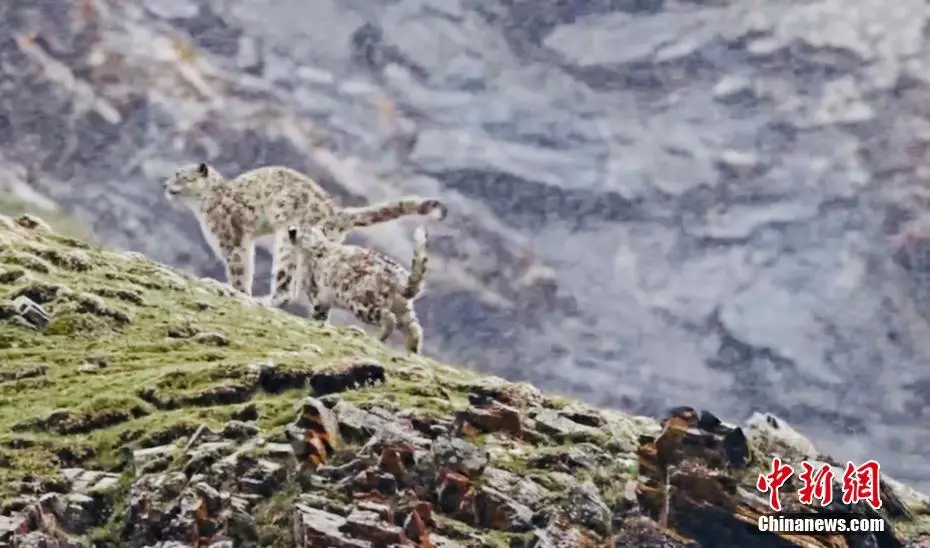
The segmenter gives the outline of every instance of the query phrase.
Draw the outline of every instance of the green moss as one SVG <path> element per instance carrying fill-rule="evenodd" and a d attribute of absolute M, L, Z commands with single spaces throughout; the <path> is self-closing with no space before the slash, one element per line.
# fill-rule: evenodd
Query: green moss
<path fill-rule="evenodd" d="M 289 548 L 295 545 L 292 525 L 293 505 L 299 491 L 297 485 L 291 485 L 286 489 L 276 494 L 259 504 L 255 511 L 256 518 L 261 527 L 260 532 L 259 545 L 271 548 Z"/>
<path fill-rule="evenodd" d="M 913 521 L 901 521 L 896 524 L 896 529 L 900 532 L 909 537 L 913 537 L 930 534 L 930 515 L 920 515 Z"/>
<path fill-rule="evenodd" d="M 28 331 L 22 329 L 16 330 L 0 328 L 0 350 L 22 348 L 24 345 L 28 345 L 31 338 Z M 11 368 L 16 366 L 12 363 L 8 363 L 4 364 L 0 364 L 0 368 Z M 2 307 L 4 303 L 0 303 L 0 307 Z"/>
<path fill-rule="evenodd" d="M 273 396 L 267 395 L 258 396 L 254 401 L 260 417 L 258 423 L 261 428 L 273 431 L 287 424 L 296 420 L 298 414 L 297 403 L 304 392 L 298 389 L 295 389 L 288 392 Z"/>
<path fill-rule="evenodd" d="M 56 313 L 45 330 L 48 335 L 69 336 L 91 339 L 109 335 L 112 328 L 112 324 L 105 319 L 97 316 L 80 313 L 73 311 L 64 311 L 66 312 Z"/>
<path fill-rule="evenodd" d="M 0 228 L 3 269 L 6 295 L 24 294 L 39 297 L 52 319 L 44 330 L 29 329 L 12 321 L 0 321 L 0 373 L 42 365 L 44 374 L 26 378 L 0 374 L 0 434 L 3 460 L 14 465 L 0 467 L 0 498 L 14 497 L 24 476 L 56 479 L 61 462 L 55 452 L 62 447 L 82 448 L 83 465 L 121 472 L 126 466 L 126 450 L 170 441 L 172 435 L 185 435 L 192 425 L 207 424 L 219 429 L 239 407 L 253 403 L 259 412 L 259 425 L 271 435 L 295 417 L 294 405 L 306 391 L 295 384 L 273 394 L 254 386 L 243 401 L 220 404 L 196 396 L 216 388 L 251 384 L 249 364 L 272 364 L 281 372 L 301 381 L 333 359 L 360 357 L 381 361 L 389 370 L 389 384 L 345 393 L 346 398 L 358 404 L 376 403 L 394 408 L 411 407 L 441 415 L 467 403 L 463 395 L 451 389 L 452 401 L 407 369 L 458 381 L 471 378 L 471 373 L 444 369 L 430 360 L 387 348 L 370 337 L 333 326 L 326 326 L 225 295 L 222 285 L 201 283 L 195 278 L 132 254 L 119 254 L 56 235 Z M 175 407 L 160 407 L 142 397 L 154 389 L 159 396 L 181 402 Z M 221 333 L 229 344 L 219 346 L 198 334 Z M 85 362 L 99 365 L 91 373 L 79 370 Z"/>
<path fill-rule="evenodd" d="M 0 284 L 6 285 L 11 284 L 19 280 L 25 276 L 26 272 L 24 269 L 15 267 L 0 267 Z"/>
<path fill-rule="evenodd" d="M 19 251 L 13 251 L 0 254 L 0 262 L 10 265 L 15 265 L 23 267 L 28 270 L 46 274 L 50 273 L 54 267 L 49 262 L 32 254 Z"/>
<path fill-rule="evenodd" d="M 117 486 L 107 496 L 112 502 L 109 514 L 106 518 L 104 524 L 93 531 L 89 537 L 93 545 L 99 547 L 108 546 L 119 547 L 119 543 L 112 540 L 120 538 L 120 534 L 124 529 L 130 516 L 129 507 L 131 499 L 129 495 L 132 484 L 134 478 L 131 473 L 125 473 L 120 476 Z"/>
<path fill-rule="evenodd" d="M 480 545 L 483 548 L 509 548 L 513 546 L 528 546 L 532 545 L 533 537 L 533 533 L 508 533 L 493 531 L 486 534 Z"/>

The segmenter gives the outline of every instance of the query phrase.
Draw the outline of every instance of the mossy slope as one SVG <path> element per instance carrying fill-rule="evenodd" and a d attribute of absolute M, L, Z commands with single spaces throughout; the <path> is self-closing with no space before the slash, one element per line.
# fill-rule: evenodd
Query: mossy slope
<path fill-rule="evenodd" d="M 272 363 L 283 371 L 295 371 L 297 379 L 334 360 L 357 356 L 376 359 L 388 366 L 417 365 L 442 371 L 450 379 L 471 377 L 471 373 L 444 368 L 426 359 L 401 354 L 356 331 L 313 323 L 278 310 L 270 310 L 232 294 L 224 285 L 169 269 L 134 253 L 117 253 L 51 233 L 0 225 L 0 297 L 0 310 L 23 294 L 41 305 L 52 317 L 44 329 L 32 329 L 11 320 L 0 324 L 0 465 L 0 498 L 8 498 L 23 490 L 23 483 L 56 482 L 59 467 L 81 465 L 118 470 L 134 441 L 181 422 L 221 424 L 246 400 L 258 406 L 262 427 L 274 428 L 293 418 L 293 404 L 306 390 L 284 385 L 279 393 L 236 393 L 237 383 L 250 364 Z M 430 399 L 405 392 L 402 377 L 396 377 L 381 389 L 364 392 L 375 398 L 394 392 L 414 405 Z M 233 395 L 225 398 L 214 396 L 224 389 Z M 153 406 L 153 392 L 160 397 Z"/>
<path fill-rule="evenodd" d="M 100 546 L 126 546 L 127 492 L 140 481 L 133 450 L 181 443 L 203 427 L 219 431 L 247 413 L 264 440 L 287 441 L 284 428 L 294 425 L 311 376 L 352 360 L 381 364 L 386 382 L 335 394 L 341 428 L 359 434 L 335 458 L 327 473 L 333 476 L 372 460 L 374 474 L 400 465 L 386 457 L 404 443 L 371 457 L 371 425 L 405 424 L 431 437 L 433 459 L 439 459 L 456 443 L 456 462 L 483 461 L 480 473 L 463 475 L 446 466 L 436 474 L 419 469 L 421 492 L 441 510 L 450 491 L 472 505 L 467 513 L 460 500 L 436 516 L 435 532 L 470 546 L 546 546 L 547 535 L 563 534 L 563 541 L 580 546 L 687 546 L 671 543 L 682 530 L 705 539 L 746 532 L 766 508 L 753 486 L 775 453 L 792 462 L 822 455 L 798 450 L 776 422 L 774 438 L 762 431 L 744 438 L 741 428 L 726 430 L 730 453 L 689 454 L 721 444 L 709 442 L 694 410 L 680 407 L 663 425 L 651 419 L 595 409 L 561 398 L 544 396 L 528 385 L 510 383 L 394 350 L 356 330 L 321 324 L 261 306 L 214 280 L 201 280 L 131 253 L 118 253 L 54 233 L 43 222 L 27 217 L 14 220 L 0 215 L 0 510 L 24 507 L 16 500 L 69 489 L 67 474 L 77 468 L 122 474 L 116 494 L 103 505 L 110 517 L 79 533 Z M 287 482 L 254 508 L 262 546 L 294 546 L 296 499 L 309 494 L 326 504 L 354 504 L 341 479 L 320 499 L 320 483 Z M 898 532 L 885 535 L 886 546 L 905 546 L 901 538 L 927 538 L 928 499 L 899 485 L 884 495 L 888 508 L 881 514 Z M 768 535 L 760 546 L 854 546 L 852 536 L 821 539 Z M 17 310 L 25 297 L 45 312 L 26 317 Z M 671 520 L 665 525 L 630 516 L 645 509 L 656 521 Z M 694 518 L 710 506 L 714 519 Z M 164 465 L 175 472 L 180 463 L 171 461 Z M 479 402 L 490 398 L 498 401 L 489 407 Z M 256 378 L 255 370 L 274 372 Z M 379 535 L 391 527 L 376 526 Z"/>

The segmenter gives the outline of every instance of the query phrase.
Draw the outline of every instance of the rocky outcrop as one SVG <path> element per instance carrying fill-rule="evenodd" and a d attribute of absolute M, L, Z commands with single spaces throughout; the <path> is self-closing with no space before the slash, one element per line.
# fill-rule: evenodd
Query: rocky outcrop
<path fill-rule="evenodd" d="M 761 408 L 777 411 L 832 451 L 856 460 L 875 459 L 909 481 L 926 482 L 928 363 L 926 256 L 921 234 L 927 134 L 926 4 L 917 0 L 890 3 L 873 0 L 544 2 L 416 0 L 360 4 L 320 0 L 310 13 L 302 2 L 243 0 L 188 2 L 7 2 L 0 16 L 0 176 L 19 199 L 57 203 L 90 223 L 101 240 L 204 275 L 221 276 L 190 216 L 165 204 L 157 184 L 178 162 L 205 158 L 229 175 L 259 164 L 282 163 L 312 174 L 349 205 L 408 193 L 441 194 L 450 204 L 449 231 L 435 236 L 431 294 L 420 304 L 431 339 L 428 351 L 600 403 L 654 415 L 686 399 L 740 419 Z M 399 223 L 363 233 L 371 244 L 405 256 L 408 224 Z M 261 256 L 259 294 L 268 286 L 268 261 Z M 912 236 L 886 241 L 902 229 Z"/>
<path fill-rule="evenodd" d="M 835 463 L 778 417 L 760 414 L 743 427 L 725 423 L 709 412 L 679 406 L 660 422 L 546 395 L 530 385 L 481 375 L 388 349 L 370 336 L 269 309 L 217 282 L 197 279 L 134 254 L 100 250 L 50 231 L 30 217 L 0 219 L 0 349 L 5 357 L 0 384 L 0 546 L 193 547 L 297 546 L 302 547 L 621 547 L 625 548 L 746 546 L 825 548 L 919 548 L 930 538 L 930 498 L 883 476 L 880 510 L 861 504 L 822 508 L 801 506 L 790 495 L 798 489 L 796 478 L 784 486 L 784 503 L 797 512 L 841 511 L 886 521 L 886 531 L 869 536 L 784 536 L 756 531 L 757 517 L 768 512 L 765 495 L 754 486 L 774 455 L 795 466 L 804 459 Z"/>

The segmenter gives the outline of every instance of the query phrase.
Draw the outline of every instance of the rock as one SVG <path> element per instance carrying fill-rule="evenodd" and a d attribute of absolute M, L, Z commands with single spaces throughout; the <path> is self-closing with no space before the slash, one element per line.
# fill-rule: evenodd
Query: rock
<path fill-rule="evenodd" d="M 136 450 L 132 452 L 132 464 L 137 478 L 144 473 L 155 471 L 159 468 L 165 467 L 178 451 L 178 448 L 173 445 L 166 445 L 162 446 Z"/>
<path fill-rule="evenodd" d="M 236 420 L 230 420 L 224 427 L 220 434 L 223 438 L 241 441 L 257 436 L 260 431 L 258 427 L 254 425 Z"/>
<path fill-rule="evenodd" d="M 458 519 L 501 531 L 524 532 L 532 528 L 533 511 L 498 490 L 487 487 L 475 487 L 467 476 L 445 468 L 440 471 L 438 478 L 438 486 L 435 494 L 437 507 L 444 513 L 448 513 Z"/>
<path fill-rule="evenodd" d="M 244 492 L 258 494 L 267 497 L 280 490 L 286 483 L 288 476 L 288 470 L 284 465 L 264 459 L 259 459 L 255 464 L 240 480 L 240 484 Z"/>
<path fill-rule="evenodd" d="M 552 493 L 531 479 L 522 477 L 505 470 L 488 467 L 484 470 L 483 478 L 487 485 L 508 495 L 518 502 L 530 508 L 537 508 L 553 495 Z"/>
<path fill-rule="evenodd" d="M 16 535 L 24 535 L 30 532 L 34 527 L 29 516 L 21 513 L 12 513 L 10 516 L 0 515 L 0 541 L 4 542 L 8 542 Z"/>
<path fill-rule="evenodd" d="M 44 511 L 51 513 L 64 531 L 74 534 L 80 534 L 98 525 L 101 514 L 101 509 L 93 498 L 84 494 L 72 493 L 62 496 L 55 493 L 49 493 L 39 498 L 39 503 Z"/>
<path fill-rule="evenodd" d="M 595 410 L 578 406 L 572 406 L 561 409 L 559 412 L 560 415 L 576 423 L 594 428 L 598 428 L 606 424 L 606 420 Z"/>
<path fill-rule="evenodd" d="M 96 494 L 105 493 L 117 487 L 120 475 L 116 474 L 78 468 L 63 468 L 61 471 L 66 480 L 70 482 L 72 491 L 85 494 Z"/>
<path fill-rule="evenodd" d="M 579 483 L 569 488 L 567 494 L 568 504 L 567 513 L 572 522 L 581 524 L 602 536 L 607 536 L 610 531 L 609 526 L 611 519 L 611 511 L 604 502 L 598 489 L 594 484 L 588 481 Z"/>
<path fill-rule="evenodd" d="M 559 443 L 592 441 L 597 439 L 597 430 L 591 427 L 580 424 L 562 416 L 558 412 L 546 409 L 541 409 L 534 417 L 535 424 L 539 431 L 552 437 Z"/>
<path fill-rule="evenodd" d="M 560 548 L 570 546 L 585 546 L 590 543 L 590 539 L 586 535 L 575 529 L 561 527 L 556 524 L 553 524 L 545 529 L 538 529 L 534 530 L 532 544 L 532 548 Z M 641 546 L 638 544 L 623 544 L 618 546 Z"/>
<path fill-rule="evenodd" d="M 385 421 L 346 402 L 340 401 L 333 407 L 333 412 L 337 415 L 340 427 L 348 441 L 366 441 L 380 429 L 380 427 L 386 425 Z"/>
<path fill-rule="evenodd" d="M 407 515 L 403 522 L 403 526 L 404 534 L 412 541 L 416 543 L 424 544 L 429 541 L 432 535 L 431 531 L 436 527 L 436 523 L 433 517 L 432 505 L 424 501 L 412 502 Z"/>
<path fill-rule="evenodd" d="M 86 362 L 79 367 L 79 372 L 84 373 L 92 373 L 101 368 L 98 365 Z"/>
<path fill-rule="evenodd" d="M 746 422 L 751 436 L 763 436 L 783 445 L 787 448 L 797 453 L 803 458 L 815 458 L 820 454 L 812 443 L 783 420 L 770 413 L 760 413 L 756 412 Z"/>
<path fill-rule="evenodd" d="M 538 389 L 526 383 L 511 383 L 493 377 L 467 384 L 471 405 L 484 406 L 492 400 L 518 409 L 541 404 L 543 398 Z"/>
<path fill-rule="evenodd" d="M 37 329 L 43 329 L 49 322 L 51 317 L 39 304 L 24 296 L 20 296 L 13 301 L 13 306 L 22 319 L 29 325 Z"/>
<path fill-rule="evenodd" d="M 378 416 L 371 412 L 364 411 L 344 401 L 339 401 L 332 410 L 338 418 L 339 428 L 348 441 L 365 442 L 373 449 L 382 442 L 393 443 L 399 443 L 417 447 L 428 447 L 430 443 L 428 439 L 411 430 L 401 427 L 396 421 L 396 416 L 389 420 Z"/>
<path fill-rule="evenodd" d="M 577 447 L 570 447 L 564 449 L 560 448 L 552 449 L 546 449 L 531 457 L 530 461 L 535 467 L 564 471 L 574 471 L 580 469 L 588 469 L 596 466 L 596 462 L 594 458 L 593 452 L 584 451 Z"/>
<path fill-rule="evenodd" d="M 303 493 L 297 496 L 297 502 L 308 507 L 323 510 L 329 513 L 335 514 L 338 516 L 344 517 L 348 515 L 351 509 L 347 506 L 329 497 L 311 493 Z"/>
<path fill-rule="evenodd" d="M 656 526 L 654 521 L 639 519 L 621 527 L 618 537 L 622 542 L 638 539 L 658 545 L 671 542 L 670 546 L 698 546 L 725 537 L 736 543 L 753 542 L 757 545 L 774 547 L 802 541 L 818 548 L 832 546 L 837 542 L 846 542 L 841 535 L 815 537 L 774 534 L 761 537 L 755 534 L 755 541 L 748 540 L 754 535 L 743 526 L 747 521 L 754 523 L 762 515 L 771 511 L 753 483 L 758 475 L 741 472 L 748 463 L 744 456 L 752 454 L 747 444 L 735 451 L 734 427 L 708 420 L 705 413 L 703 424 L 714 426 L 715 433 L 697 428 L 699 415 L 692 407 L 680 407 L 672 410 L 663 423 L 663 431 L 657 436 L 641 436 L 638 451 L 640 480 L 636 490 L 638 500 L 648 517 L 671 530 Z M 690 510 L 706 504 L 720 505 L 731 510 L 692 521 L 685 516 Z M 816 513 L 838 510 L 830 507 L 804 506 L 787 499 L 791 511 Z M 898 536 L 882 533 L 880 541 L 873 536 L 870 542 L 887 542 L 889 546 L 904 546 Z M 850 511 L 865 516 L 872 511 L 866 508 L 850 507 Z M 731 461 L 731 455 L 738 455 L 742 460 Z M 746 436 L 736 436 L 748 444 Z M 835 473 L 841 479 L 842 470 Z M 796 454 L 785 458 L 796 459 Z M 886 492 L 883 497 L 892 496 Z"/>
<path fill-rule="evenodd" d="M 60 539 L 55 536 L 38 531 L 34 531 L 16 538 L 16 548 L 84 548 L 85 545 L 81 541 L 69 539 Z"/>
<path fill-rule="evenodd" d="M 263 447 L 264 454 L 273 460 L 289 460 L 294 458 L 293 448 L 290 444 L 274 443 L 266 443 Z"/>
<path fill-rule="evenodd" d="M 670 530 L 664 529 L 654 521 L 642 516 L 633 516 L 623 519 L 619 533 L 613 537 L 613 548 L 621 548 L 634 546 L 648 548 L 699 548 L 699 544 L 680 537 Z"/>
<path fill-rule="evenodd" d="M 260 537 L 260 527 L 255 517 L 241 510 L 236 509 L 231 512 L 226 525 L 228 534 L 237 542 L 241 545 L 249 543 L 256 543 Z"/>
<path fill-rule="evenodd" d="M 464 440 L 457 438 L 439 438 L 432 444 L 432 453 L 437 465 L 442 468 L 446 467 L 470 477 L 475 477 L 481 475 L 488 463 L 487 453 Z"/>
<path fill-rule="evenodd" d="M 456 413 L 456 424 L 455 428 L 461 430 L 467 424 L 471 425 L 486 433 L 503 432 L 520 439 L 523 434 L 521 419 L 518 411 L 514 408 L 496 403 L 487 409 L 473 408 Z"/>
<path fill-rule="evenodd" d="M 335 548 L 370 548 L 373 544 L 360 540 L 348 538 L 340 529 L 346 524 L 346 519 L 337 515 L 303 505 L 296 504 L 293 518 L 294 526 L 294 536 L 297 548 L 314 548 L 318 546 L 331 546 Z"/>
<path fill-rule="evenodd" d="M 186 461 L 183 467 L 184 474 L 191 478 L 199 473 L 203 473 L 224 458 L 236 452 L 237 446 L 234 442 L 228 441 L 220 442 L 208 442 L 202 443 L 186 451 Z"/>
<path fill-rule="evenodd" d="M 401 527 L 386 522 L 375 512 L 356 510 L 348 515 L 338 530 L 346 532 L 354 537 L 365 539 L 373 545 L 377 545 L 410 544 Z"/>
<path fill-rule="evenodd" d="M 474 498 L 474 515 L 480 525 L 503 531 L 519 533 L 528 531 L 532 529 L 533 512 L 527 507 L 498 491 L 488 488 L 481 488 Z"/>
<path fill-rule="evenodd" d="M 194 448 L 204 443 L 219 441 L 220 437 L 205 424 L 200 424 L 189 437 L 184 448 L 184 453 L 189 453 Z"/>
<path fill-rule="evenodd" d="M 723 424 L 721 420 L 713 414 L 706 410 L 701 410 L 700 414 L 699 414 L 696 426 L 700 429 L 709 432 L 718 432 L 718 430 Z"/>
<path fill-rule="evenodd" d="M 295 454 L 299 461 L 315 467 L 327 461 L 340 442 L 340 437 L 337 420 L 333 412 L 317 399 L 309 397 L 304 399 L 298 418 L 295 422 L 287 426 L 286 432 Z"/>

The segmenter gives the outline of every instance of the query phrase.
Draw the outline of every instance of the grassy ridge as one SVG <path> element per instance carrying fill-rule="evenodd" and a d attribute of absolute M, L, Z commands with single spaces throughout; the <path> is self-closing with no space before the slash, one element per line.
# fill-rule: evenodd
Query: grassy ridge
<path fill-rule="evenodd" d="M 439 366 L 424 358 L 405 356 L 356 331 L 315 324 L 279 311 L 260 307 L 215 282 L 204 282 L 153 262 L 137 254 L 113 252 L 58 235 L 0 226 L 0 297 L 0 309 L 24 294 L 40 304 L 52 317 L 45 330 L 31 329 L 9 319 L 0 325 L 0 497 L 5 500 L 22 491 L 24 482 L 57 482 L 60 467 L 83 465 L 120 472 L 126 460 L 126 450 L 185 424 L 220 426 L 244 403 L 257 405 L 262 430 L 274 430 L 294 418 L 293 403 L 307 391 L 285 386 L 277 393 L 250 390 L 245 379 L 250 365 L 270 363 L 300 379 L 318 367 L 346 357 L 371 357 L 390 367 L 422 366 L 452 378 L 466 378 L 472 374 Z M 412 406 L 448 406 L 421 388 L 417 396 L 401 375 L 392 375 L 387 385 L 353 394 L 357 398 L 403 398 Z"/>

